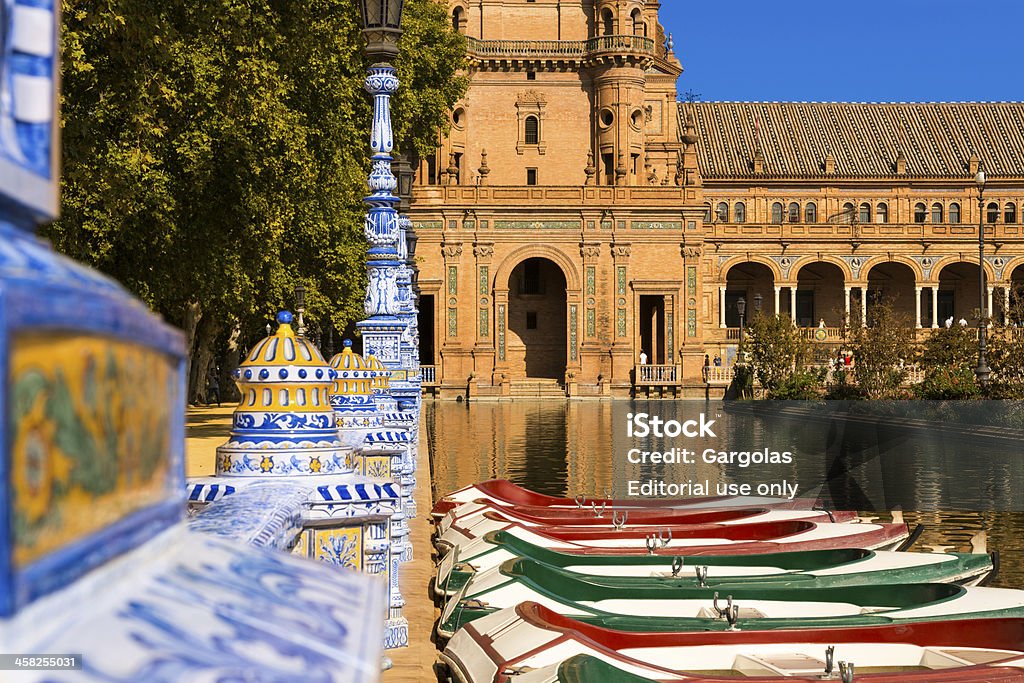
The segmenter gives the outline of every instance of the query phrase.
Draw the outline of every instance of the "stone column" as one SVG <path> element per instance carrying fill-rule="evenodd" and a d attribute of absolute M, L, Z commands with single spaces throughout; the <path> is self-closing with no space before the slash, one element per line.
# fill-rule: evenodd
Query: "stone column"
<path fill-rule="evenodd" d="M 936 284 L 931 287 L 932 303 L 932 315 L 931 326 L 934 330 L 939 328 L 938 307 L 938 285 Z"/>
<path fill-rule="evenodd" d="M 866 327 L 867 319 L 867 315 L 866 311 L 867 307 L 867 287 L 860 287 L 861 295 L 861 318 L 862 326 Z"/>
<path fill-rule="evenodd" d="M 993 303 L 994 286 L 987 286 L 987 314 L 990 319 L 994 316 Z"/>
<path fill-rule="evenodd" d="M 922 325 L 921 320 L 921 305 L 922 287 L 916 285 L 915 290 L 915 329 L 921 329 Z"/>
<path fill-rule="evenodd" d="M 848 325 L 849 321 L 851 310 L 851 296 L 852 288 L 846 285 L 844 288 L 845 295 L 844 300 L 845 314 L 845 318 Z"/>
<path fill-rule="evenodd" d="M 780 300 L 781 286 L 774 286 L 774 305 L 773 314 L 777 316 L 780 312 Z"/>
<path fill-rule="evenodd" d="M 790 287 L 790 315 L 791 319 L 794 324 L 796 323 L 797 292 L 797 287 L 795 284 Z"/>
<path fill-rule="evenodd" d="M 726 326 L 726 286 L 720 286 L 719 307 L 720 328 L 725 330 Z"/>

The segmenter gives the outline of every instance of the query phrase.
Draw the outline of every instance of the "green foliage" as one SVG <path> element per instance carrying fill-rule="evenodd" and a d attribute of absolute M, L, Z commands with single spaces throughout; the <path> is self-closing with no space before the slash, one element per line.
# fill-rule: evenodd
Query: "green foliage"
<path fill-rule="evenodd" d="M 788 316 L 774 315 L 754 315 L 740 351 L 747 353 L 757 378 L 764 390 L 766 398 L 774 399 L 793 398 L 794 394 L 805 395 L 816 380 L 815 375 L 804 369 L 812 360 L 813 354 L 811 342 L 804 337 Z"/>
<path fill-rule="evenodd" d="M 980 395 L 980 389 L 976 381 L 975 371 L 971 368 L 962 366 L 934 366 L 929 368 L 923 381 L 913 387 L 913 393 L 916 398 L 935 400 L 966 400 L 976 398 Z"/>
<path fill-rule="evenodd" d="M 907 373 L 906 365 L 912 360 L 914 332 L 908 319 L 896 311 L 892 300 L 880 300 L 871 307 L 871 327 L 853 325 L 847 328 L 845 345 L 852 351 L 854 362 L 852 371 L 863 396 L 869 399 L 898 399 L 906 397 L 906 392 L 902 389 Z"/>
<path fill-rule="evenodd" d="M 975 368 L 977 364 L 978 352 L 977 328 L 957 324 L 934 331 L 923 342 L 918 358 L 918 365 L 925 370 L 925 377 L 914 389 L 914 394 L 917 398 L 939 400 L 963 400 L 975 398 L 980 395 L 980 389 L 976 381 Z"/>
<path fill-rule="evenodd" d="M 987 359 L 992 371 L 992 376 L 989 392 L 990 398 L 1007 399 L 1024 399 L 1024 332 L 1019 328 L 997 328 L 994 333 L 989 335 Z"/>
<path fill-rule="evenodd" d="M 254 339 L 301 281 L 307 289 L 307 323 L 314 330 L 332 323 L 338 330 L 362 316 L 365 244 L 362 235 L 371 101 L 363 89 L 365 66 L 356 0 L 315 0 L 299 3 L 276 0 L 216 0 L 200 3 L 166 0 L 110 0 L 99 5 L 81 0 L 63 0 L 62 60 L 63 216 L 44 232 L 56 248 L 115 277 L 176 326 L 187 324 L 190 310 L 225 323 L 199 329 L 226 336 L 236 323 Z M 404 86 L 395 103 L 396 138 L 422 154 L 437 143 L 437 131 L 467 84 L 457 73 L 465 60 L 465 40 L 451 30 L 444 8 L 430 0 L 408 0 L 398 70 Z M 196 341 L 209 347 L 215 339 Z"/>
<path fill-rule="evenodd" d="M 922 344 L 918 359 L 919 365 L 924 368 L 948 367 L 965 368 L 972 368 L 977 365 L 978 347 L 977 328 L 955 324 L 947 328 L 941 328 L 932 332 Z"/>
<path fill-rule="evenodd" d="M 834 370 L 832 374 L 830 383 L 825 397 L 829 400 L 861 400 L 866 398 L 864 393 L 858 385 L 854 383 L 855 378 L 852 371 L 841 367 Z"/>

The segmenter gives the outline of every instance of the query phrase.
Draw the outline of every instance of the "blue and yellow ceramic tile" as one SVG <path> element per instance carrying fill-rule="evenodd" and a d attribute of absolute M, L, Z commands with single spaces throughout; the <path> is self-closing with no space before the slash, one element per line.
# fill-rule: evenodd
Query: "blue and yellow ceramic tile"
<path fill-rule="evenodd" d="M 171 454 L 171 414 L 178 402 L 173 359 L 146 347 L 107 338 L 61 334 L 26 334 L 14 339 L 10 358 L 11 406 L 10 417 L 14 510 L 14 563 L 21 566 L 164 499 L 168 485 Z"/>
<path fill-rule="evenodd" d="M 325 562 L 359 571 L 362 567 L 363 552 L 362 547 L 363 527 L 358 526 L 341 528 L 314 530 L 314 558 Z"/>

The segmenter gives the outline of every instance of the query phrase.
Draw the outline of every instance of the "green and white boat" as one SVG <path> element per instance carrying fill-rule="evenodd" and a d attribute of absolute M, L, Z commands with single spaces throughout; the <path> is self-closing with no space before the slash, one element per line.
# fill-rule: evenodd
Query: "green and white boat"
<path fill-rule="evenodd" d="M 454 634 L 462 625 L 496 611 L 531 600 L 555 612 L 591 624 L 628 631 L 755 630 L 781 628 L 811 628 L 876 625 L 918 621 L 1004 616 L 1024 617 L 1024 591 L 936 583 L 880 584 L 834 587 L 791 587 L 768 584 L 722 588 L 684 586 L 662 578 L 634 579 L 632 585 L 610 585 L 608 576 L 597 580 L 531 560 L 517 558 L 467 584 L 449 600 L 438 623 L 438 635 L 447 638 Z"/>
<path fill-rule="evenodd" d="M 655 582 L 680 587 L 700 587 L 723 588 L 754 586 L 793 588 L 819 588 L 861 585 L 875 583 L 954 583 L 967 586 L 984 585 L 993 574 L 995 555 L 960 553 L 915 553 L 858 549 L 854 548 L 738 556 L 653 556 L 571 555 L 532 545 L 513 536 L 498 542 L 510 555 L 505 561 L 521 558 L 540 562 L 590 582 L 626 588 Z M 479 571 L 472 561 L 462 562 L 453 557 L 451 562 L 446 558 L 439 570 L 435 591 L 440 600 L 457 592 L 468 582 L 483 579 L 489 574 L 501 571 L 500 565 Z"/>
<path fill-rule="evenodd" d="M 956 583 L 969 586 L 981 585 L 990 580 L 998 563 L 998 554 L 934 553 L 916 553 L 849 548 L 742 555 L 628 555 L 568 553 L 540 546 L 507 531 L 489 533 L 477 552 L 469 551 L 465 557 L 456 549 L 440 561 L 434 591 L 440 599 L 459 591 L 473 576 L 496 570 L 502 563 L 519 558 L 530 559 L 576 575 L 588 575 L 588 580 L 606 584 L 612 579 L 652 579 L 671 580 L 673 585 L 696 587 L 703 585 L 712 587 L 757 584 L 785 587 L 836 587 L 869 583 Z"/>

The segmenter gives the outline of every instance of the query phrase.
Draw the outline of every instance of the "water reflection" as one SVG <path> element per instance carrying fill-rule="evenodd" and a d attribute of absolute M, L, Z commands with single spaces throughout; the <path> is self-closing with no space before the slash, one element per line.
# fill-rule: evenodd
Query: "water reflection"
<path fill-rule="evenodd" d="M 505 478 L 536 491 L 552 495 L 613 495 L 626 498 L 626 481 L 651 478 L 676 481 L 705 480 L 712 483 L 734 481 L 756 475 L 757 469 L 697 463 L 682 477 L 671 464 L 630 464 L 624 456 L 630 445 L 622 424 L 623 414 L 637 405 L 626 402 L 517 401 L 488 403 L 427 402 L 424 407 L 425 435 L 432 457 L 433 492 L 435 499 L 450 491 L 484 479 Z M 958 512 L 943 510 L 906 514 L 908 522 L 926 526 L 918 547 L 968 551 L 970 538 L 979 530 L 988 529 L 988 549 L 1001 551 L 1002 569 L 996 585 L 1024 587 L 1024 512 Z M 772 444 L 783 429 L 796 450 L 819 448 L 821 432 L 806 424 L 797 430 L 757 419 L 736 432 L 733 439 L 749 450 L 752 444 Z M 976 477 L 966 496 L 979 501 L 1009 500 L 1021 494 L 1006 488 L 1021 469 L 998 459 L 986 463 L 982 476 Z M 945 499 L 953 485 L 948 474 L 959 470 L 925 466 L 917 461 L 907 461 L 916 482 L 914 495 L 923 510 Z M 958 468 L 978 460 L 968 445 L 946 439 L 936 456 L 942 462 L 956 456 Z M 773 466 L 772 475 L 810 482 L 807 465 L 797 460 L 790 466 Z M 695 414 L 706 407 L 702 404 L 692 404 L 683 408 Z M 891 490 L 881 500 L 900 500 L 900 492 Z M 869 463 L 864 475 L 866 481 L 876 476 Z M 705 443 L 695 438 L 693 448 L 704 449 Z M 875 434 L 863 434 L 864 439 L 881 438 Z M 708 441 L 713 447 L 722 447 L 718 441 Z"/>

